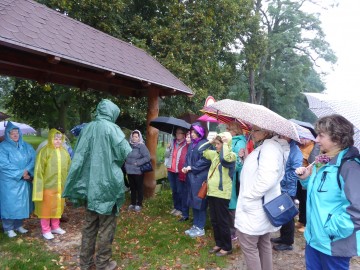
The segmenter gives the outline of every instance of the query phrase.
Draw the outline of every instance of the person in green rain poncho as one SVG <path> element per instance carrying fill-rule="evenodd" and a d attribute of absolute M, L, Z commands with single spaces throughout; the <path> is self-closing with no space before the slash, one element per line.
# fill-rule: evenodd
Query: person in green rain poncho
<path fill-rule="evenodd" d="M 127 156 L 131 152 L 131 148 L 122 131 L 115 123 L 120 113 L 119 107 L 109 100 L 104 99 L 97 105 L 95 120 L 86 125 L 81 132 L 74 150 L 74 154 L 64 191 L 62 196 L 67 198 L 76 206 L 86 206 L 85 223 L 82 233 L 82 240 L 80 256 L 80 265 L 81 269 L 89 269 L 95 264 L 97 269 L 115 269 L 117 264 L 111 258 L 112 254 L 111 245 L 114 237 L 116 225 L 116 218 L 119 214 L 120 209 L 125 200 L 125 193 L 124 177 L 121 168 Z M 96 241 L 98 247 L 95 263 L 93 257 L 95 252 Z"/>
<path fill-rule="evenodd" d="M 40 221 L 43 237 L 48 240 L 54 239 L 53 233 L 58 234 L 65 234 L 65 232 L 60 226 L 60 220 L 62 213 L 63 215 L 65 199 L 61 198 L 61 195 L 64 188 L 65 182 L 70 165 L 70 156 L 67 150 L 63 146 L 65 137 L 59 130 L 51 129 L 48 135 L 48 144 L 40 150 L 36 159 L 33 186 L 33 195 L 32 197 L 35 204 L 35 214 L 41 219 Z"/>

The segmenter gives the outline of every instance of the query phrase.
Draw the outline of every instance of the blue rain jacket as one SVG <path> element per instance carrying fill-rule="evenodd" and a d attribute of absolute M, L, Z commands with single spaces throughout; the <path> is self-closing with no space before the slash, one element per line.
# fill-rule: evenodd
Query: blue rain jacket
<path fill-rule="evenodd" d="M 0 207 L 1 219 L 21 219 L 28 218 L 33 209 L 33 205 L 31 196 L 32 192 L 32 184 L 22 179 L 24 171 L 27 170 L 29 174 L 33 176 L 34 172 L 35 155 L 35 151 L 31 145 L 23 141 L 21 131 L 19 128 L 9 121 L 5 130 L 5 140 L 0 145 Z M 18 144 L 11 139 L 9 134 L 12 129 L 19 129 L 19 139 Z"/>
<path fill-rule="evenodd" d="M 355 161 L 349 161 L 345 162 L 341 169 L 340 175 L 341 189 L 337 181 L 337 174 L 340 163 L 343 158 L 357 156 L 359 153 L 358 149 L 353 146 L 342 151 L 329 162 L 316 171 L 315 166 L 310 177 L 300 183 L 307 188 L 307 207 L 306 211 L 307 221 L 305 233 L 305 238 L 308 245 L 317 250 L 327 255 L 345 257 L 360 256 L 360 183 L 359 179 L 360 171 L 360 165 Z"/>

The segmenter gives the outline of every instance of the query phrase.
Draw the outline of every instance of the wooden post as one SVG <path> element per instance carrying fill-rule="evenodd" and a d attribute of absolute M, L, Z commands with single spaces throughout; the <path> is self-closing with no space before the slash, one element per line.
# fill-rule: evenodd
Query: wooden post
<path fill-rule="evenodd" d="M 154 171 L 145 174 L 144 179 L 144 197 L 147 198 L 154 196 L 155 192 L 156 182 L 155 176 L 156 160 L 156 155 L 158 136 L 158 131 L 156 128 L 149 126 L 150 121 L 158 116 L 159 112 L 159 104 L 158 100 L 159 94 L 159 90 L 156 86 L 150 85 L 148 88 L 148 100 L 147 123 L 147 128 L 146 132 L 147 136 L 146 145 L 149 150 Z"/>

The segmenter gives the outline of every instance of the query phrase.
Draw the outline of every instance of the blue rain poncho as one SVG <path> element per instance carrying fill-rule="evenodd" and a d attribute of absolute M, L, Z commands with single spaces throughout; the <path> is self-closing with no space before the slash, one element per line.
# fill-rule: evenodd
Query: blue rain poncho
<path fill-rule="evenodd" d="M 22 179 L 24 171 L 27 170 L 30 175 L 34 174 L 35 151 L 31 145 L 23 141 L 21 131 L 19 128 L 9 121 L 5 130 L 5 139 L 0 145 L 0 207 L 1 219 L 21 219 L 28 218 L 33 209 L 33 204 L 31 198 L 32 188 L 32 184 Z M 14 129 L 19 129 L 19 140 L 16 144 L 10 137 L 10 131 Z"/>
<path fill-rule="evenodd" d="M 118 214 L 121 207 L 125 200 L 125 193 L 124 177 L 121 168 L 127 156 L 132 150 L 121 129 L 115 123 L 120 111 L 117 105 L 106 99 L 100 102 L 97 107 L 95 120 L 86 125 L 81 132 L 75 147 L 73 158 L 63 194 L 63 197 L 67 198 L 76 206 L 86 206 L 87 209 L 104 215 Z"/>

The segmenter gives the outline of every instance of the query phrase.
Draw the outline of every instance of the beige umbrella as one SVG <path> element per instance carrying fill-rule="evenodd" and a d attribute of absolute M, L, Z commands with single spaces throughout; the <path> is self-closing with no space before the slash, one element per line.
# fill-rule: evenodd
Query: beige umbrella
<path fill-rule="evenodd" d="M 265 107 L 261 105 L 253 104 L 245 102 L 237 101 L 229 99 L 225 99 L 214 103 L 208 106 L 220 112 L 233 117 L 257 126 L 261 128 L 269 130 L 277 133 L 277 134 L 286 136 L 297 141 L 300 141 L 298 133 L 294 125 L 288 120 L 276 113 Z"/>

